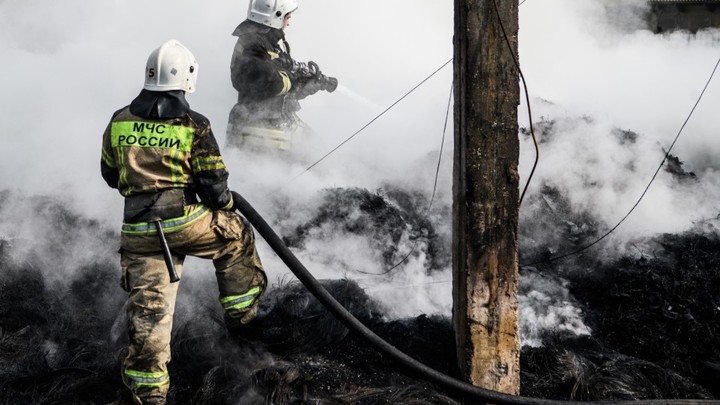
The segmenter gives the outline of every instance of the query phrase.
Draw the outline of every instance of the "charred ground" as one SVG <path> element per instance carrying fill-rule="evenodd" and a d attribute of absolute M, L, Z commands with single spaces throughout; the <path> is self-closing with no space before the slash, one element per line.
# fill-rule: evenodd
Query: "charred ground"
<path fill-rule="evenodd" d="M 593 336 L 556 333 L 546 335 L 543 347 L 524 347 L 522 355 L 522 395 L 561 399 L 719 398 L 717 382 L 720 377 L 720 347 L 717 340 L 720 324 L 720 240 L 715 229 L 676 235 L 661 235 L 651 241 L 654 251 L 607 263 L 585 256 L 585 265 L 561 266 L 550 264 L 531 269 L 548 277 L 563 277 L 584 313 Z M 454 404 L 461 399 L 426 382 L 383 357 L 343 327 L 297 282 L 274 285 L 264 302 L 261 321 L 254 333 L 241 342 L 227 335 L 214 302 L 212 281 L 190 280 L 199 285 L 181 284 L 181 295 L 200 295 L 206 304 L 191 311 L 184 305 L 177 309 L 173 341 L 171 404 Z M 123 293 L 118 285 L 119 259 L 109 250 L 71 270 L 72 280 L 58 280 L 47 273 L 69 271 L 61 266 L 48 270 L 48 262 L 73 263 L 48 256 L 68 254 L 62 247 L 77 244 L 77 230 L 100 226 L 46 199 L 24 199 L 53 228 L 64 230 L 62 242 L 31 249 L 32 239 L 0 237 L 0 400 L 4 404 L 104 404 L 122 395 L 119 365 L 125 347 Z M 383 318 L 383 308 L 350 279 L 323 281 L 332 294 L 370 328 L 409 355 L 449 375 L 457 376 L 453 331 L 448 317 L 426 316 L 391 321 Z M 327 207 L 349 199 L 360 211 L 349 231 L 371 232 L 375 223 L 397 223 L 419 234 L 434 235 L 431 227 L 416 219 L 424 204 L 397 204 L 402 198 L 360 190 L 328 190 Z M 583 229 L 582 214 L 571 223 L 557 221 L 554 241 L 570 238 L 578 243 L 597 232 L 589 224 Z M 95 234 L 101 244 L 115 247 L 117 235 L 109 229 Z M 342 221 L 343 214 L 328 207 L 315 221 Z M 299 245 L 312 224 L 290 236 Z M 21 197 L 2 194 L 0 209 Z M 528 252 L 542 258 L 542 247 Z M 399 238 L 386 229 L 389 240 Z M 388 249 L 387 258 L 397 254 Z M 556 195 L 556 209 L 562 202 Z"/>

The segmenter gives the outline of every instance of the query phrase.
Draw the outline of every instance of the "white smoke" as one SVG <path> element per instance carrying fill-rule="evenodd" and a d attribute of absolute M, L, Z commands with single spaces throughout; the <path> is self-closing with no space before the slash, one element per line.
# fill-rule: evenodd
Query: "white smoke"
<path fill-rule="evenodd" d="M 529 1 L 521 8 L 520 53 L 531 96 L 544 98 L 553 104 L 534 101 L 534 117 L 557 121 L 558 130 L 541 151 L 541 160 L 532 183 L 558 185 L 579 210 L 586 209 L 606 224 L 607 229 L 619 222 L 636 202 L 649 182 L 701 93 L 720 55 L 716 51 L 720 33 L 717 29 L 703 31 L 694 36 L 684 31 L 658 36 L 647 30 L 643 18 L 647 8 L 642 1 L 626 4 L 609 1 L 593 1 L 579 2 L 551 0 L 547 1 Z M 664 232 L 681 232 L 690 228 L 699 220 L 717 215 L 719 194 L 717 175 L 720 144 L 715 140 L 714 107 L 720 100 L 720 79 L 715 77 L 672 151 L 699 179 L 697 183 L 680 184 L 668 173 L 661 171 L 639 206 L 613 236 L 622 240 Z M 528 175 L 534 155 L 531 139 L 525 138 L 522 146 L 521 171 Z M 639 136 L 636 144 L 620 143 L 612 128 L 635 131 Z M 524 102 L 519 111 L 521 123 L 528 125 Z"/>
<path fill-rule="evenodd" d="M 525 272 L 521 278 L 519 290 L 519 311 L 521 342 L 525 345 L 537 347 L 542 345 L 543 333 L 550 331 L 561 331 L 570 332 L 577 335 L 589 335 L 592 331 L 584 324 L 582 313 L 573 299 L 565 285 L 553 279 L 547 278 L 533 272 Z"/>
<path fill-rule="evenodd" d="M 141 89 L 143 68 L 148 53 L 169 38 L 178 39 L 191 49 L 200 63 L 198 91 L 188 98 L 193 108 L 210 118 L 220 145 L 224 145 L 227 116 L 236 96 L 229 81 L 229 62 L 235 39 L 229 34 L 245 17 L 248 1 L 218 0 L 208 3 L 185 0 L 67 1 L 7 0 L 0 2 L 0 50 L 4 61 L 0 82 L 0 141 L 0 190 L 17 190 L 29 195 L 54 195 L 84 215 L 116 229 L 121 219 L 122 198 L 104 184 L 99 173 L 101 135 L 113 111 L 129 103 Z M 330 187 L 362 187 L 372 191 L 387 184 L 431 195 L 452 76 L 450 65 L 307 173 L 306 168 L 357 131 L 452 57 L 453 4 L 431 0 L 356 2 L 302 1 L 287 34 L 295 59 L 317 61 L 324 74 L 338 78 L 341 86 L 334 94 L 320 93 L 304 101 L 300 115 L 318 134 L 303 147 L 297 161 L 286 161 L 235 151 L 223 151 L 231 173 L 230 183 L 280 230 L 288 230 L 310 217 L 320 190 Z M 556 120 L 558 131 L 542 145 L 541 160 L 528 192 L 536 194 L 543 183 L 559 186 L 577 209 L 586 209 L 611 227 L 637 200 L 691 109 L 717 58 L 718 30 L 708 30 L 695 35 L 680 33 L 657 36 L 643 28 L 644 2 L 621 4 L 607 0 L 527 0 L 520 8 L 520 61 L 528 84 L 536 119 Z M 639 207 L 618 232 L 620 242 L 660 232 L 679 232 L 718 214 L 720 143 L 716 142 L 713 109 L 720 101 L 719 82 L 715 79 L 673 151 L 700 178 L 698 184 L 680 184 L 662 171 Z M 450 313 L 451 293 L 450 270 L 427 275 L 423 256 L 413 257 L 398 271 L 386 277 L 372 277 L 355 271 L 380 272 L 385 268 L 366 242 L 347 235 L 310 242 L 299 255 L 318 278 L 354 277 L 391 308 L 391 316 L 407 316 L 418 313 Z M 449 207 L 451 198 L 452 117 L 448 127 L 435 207 Z M 260 242 L 261 258 L 272 277 L 279 278 L 288 271 L 264 243 Z M 523 186 L 535 158 L 530 138 L 521 137 L 521 170 Z M 615 127 L 639 133 L 638 143 L 621 145 L 612 134 Z M 520 123 L 527 126 L 524 100 L 518 110 Z M 15 221 L 2 222 L 2 235 L 9 233 Z M 452 224 L 438 223 L 447 236 Z M 406 243 L 398 249 L 405 252 L 412 244 Z"/>

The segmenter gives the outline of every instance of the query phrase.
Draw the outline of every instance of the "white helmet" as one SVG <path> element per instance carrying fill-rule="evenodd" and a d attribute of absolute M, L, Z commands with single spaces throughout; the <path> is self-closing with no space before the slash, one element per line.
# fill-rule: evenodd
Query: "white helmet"
<path fill-rule="evenodd" d="M 247 19 L 273 28 L 282 29 L 283 21 L 287 14 L 295 11 L 298 7 L 298 0 L 250 0 Z"/>
<path fill-rule="evenodd" d="M 192 94 L 195 90 L 198 71 L 198 64 L 190 51 L 177 40 L 169 40 L 153 51 L 150 55 L 146 64 L 144 89 L 155 91 L 183 90 Z"/>

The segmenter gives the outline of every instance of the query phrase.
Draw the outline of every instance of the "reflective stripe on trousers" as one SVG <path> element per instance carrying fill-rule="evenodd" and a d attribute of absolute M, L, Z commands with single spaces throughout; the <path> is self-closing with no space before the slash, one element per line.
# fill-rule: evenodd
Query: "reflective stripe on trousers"
<path fill-rule="evenodd" d="M 251 126 L 244 126 L 241 133 L 243 143 L 248 147 L 273 148 L 284 151 L 291 148 L 293 131 L 289 131 L 263 127 Z"/>
<path fill-rule="evenodd" d="M 143 387 L 158 387 L 169 383 L 169 376 L 168 371 L 152 373 L 126 369 L 124 372 L 127 381 L 138 388 Z"/>
<path fill-rule="evenodd" d="M 225 297 L 223 297 L 220 300 L 221 304 L 226 312 L 240 311 L 249 307 L 253 304 L 255 300 L 260 294 L 261 290 L 259 287 L 256 287 L 244 294 Z"/>
<path fill-rule="evenodd" d="M 164 398 L 169 388 L 169 379 L 164 379 L 170 359 L 170 343 L 175 305 L 179 283 L 171 283 L 156 234 L 135 234 L 121 233 L 123 279 L 122 286 L 128 293 L 128 332 L 129 340 L 128 353 L 123 362 L 123 368 L 131 373 L 123 373 L 123 378 L 134 394 L 141 398 Z M 224 312 L 230 316 L 241 317 L 245 323 L 251 319 L 267 284 L 267 280 L 256 250 L 253 230 L 234 212 L 221 210 L 217 211 L 208 210 L 209 215 L 202 215 L 185 226 L 165 235 L 170 249 L 177 274 L 182 276 L 184 260 L 187 255 L 212 260 Z"/>
<path fill-rule="evenodd" d="M 181 217 L 167 219 L 160 222 L 165 232 L 176 230 L 186 227 L 210 212 L 209 208 L 202 204 L 199 204 L 185 215 Z M 122 233 L 127 234 L 142 234 L 147 235 L 156 234 L 157 231 L 154 223 L 142 222 L 132 224 L 124 223 L 122 226 Z"/>

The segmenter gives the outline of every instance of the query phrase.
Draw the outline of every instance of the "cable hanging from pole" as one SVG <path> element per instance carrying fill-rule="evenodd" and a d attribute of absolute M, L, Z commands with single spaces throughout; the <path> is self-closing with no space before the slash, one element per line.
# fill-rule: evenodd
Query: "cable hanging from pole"
<path fill-rule="evenodd" d="M 449 121 L 449 114 L 452 103 L 453 90 L 454 82 L 451 86 L 450 93 L 448 99 L 446 114 L 439 153 L 438 156 L 438 160 L 435 173 L 433 189 L 431 195 L 428 205 L 425 211 L 425 216 L 429 215 L 436 193 L 443 152 L 448 121 Z M 418 239 L 415 239 L 412 247 L 408 253 L 397 263 L 388 269 L 381 273 L 373 273 L 356 270 L 359 272 L 365 274 L 378 276 L 388 274 L 407 260 L 415 250 L 418 243 Z"/>
<path fill-rule="evenodd" d="M 643 199 L 670 155 L 670 153 L 696 109 L 702 99 L 720 64 L 720 57 L 714 67 L 698 98 L 678 132 L 670 146 L 666 152 L 663 159 L 654 173 L 651 179 L 638 199 L 628 212 L 617 224 L 595 241 L 568 253 L 531 263 L 522 265 L 519 267 L 527 267 L 543 263 L 547 263 L 569 257 L 580 253 L 597 244 L 616 230 L 631 214 L 638 206 Z"/>
<path fill-rule="evenodd" d="M 526 99 L 528 114 L 530 131 L 533 139 L 536 153 L 534 164 L 519 199 L 518 206 L 522 205 L 522 202 L 532 179 L 539 160 L 539 148 L 533 125 L 532 111 L 530 103 L 529 93 L 526 81 L 518 60 L 508 36 L 498 7 L 497 0 L 493 0 L 495 10 L 505 41 L 512 56 L 515 65 L 517 69 L 522 82 Z"/>
<path fill-rule="evenodd" d="M 415 86 L 375 117 L 362 127 L 316 161 L 309 166 L 302 172 L 291 179 L 292 182 L 313 168 L 356 136 L 385 114 L 426 82 L 440 71 L 446 66 L 451 63 L 453 59 L 451 58 L 441 66 Z"/>
<path fill-rule="evenodd" d="M 291 179 L 293 181 L 312 169 L 364 130 L 409 95 L 431 78 L 446 66 L 454 60 L 451 57 L 449 60 L 401 97 L 362 127 L 316 161 L 309 166 L 302 172 Z M 513 53 L 513 58 L 517 67 L 522 80 L 525 91 L 528 107 L 528 114 L 530 118 L 530 127 L 536 150 L 536 159 L 532 170 L 519 201 L 521 203 L 531 179 L 538 161 L 539 151 L 537 141 L 534 132 L 528 92 L 526 83 L 518 62 Z M 509 41 L 502 25 L 502 20 L 500 23 L 506 40 L 509 46 Z M 518 4 L 520 6 L 527 0 L 524 0 Z M 497 4 L 495 4 L 496 9 L 497 11 Z"/>

